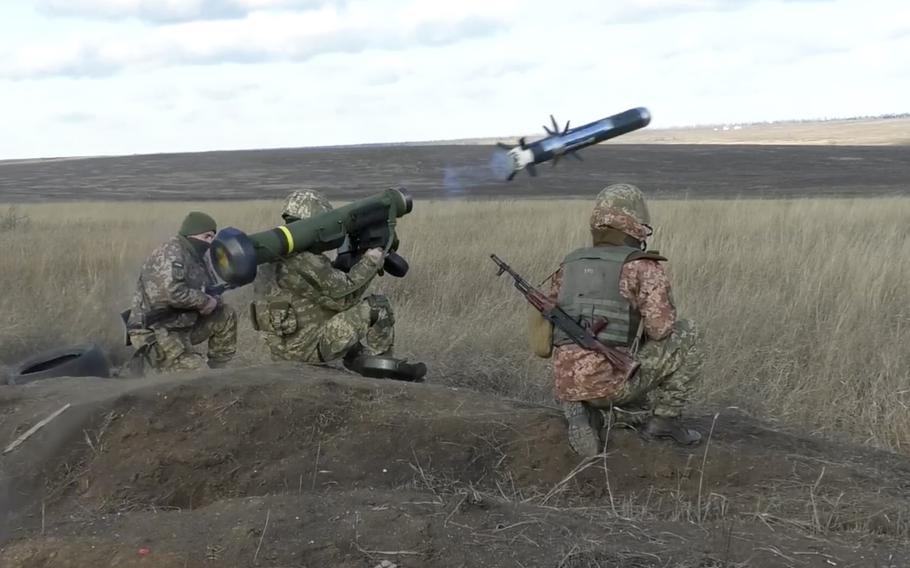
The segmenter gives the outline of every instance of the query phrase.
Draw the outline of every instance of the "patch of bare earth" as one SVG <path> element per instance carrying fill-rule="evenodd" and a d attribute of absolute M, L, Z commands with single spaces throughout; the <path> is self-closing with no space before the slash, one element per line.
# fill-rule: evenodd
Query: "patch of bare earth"
<path fill-rule="evenodd" d="M 30 497 L 9 500 L 0 565 L 28 568 L 43 566 L 378 566 L 384 559 L 401 566 L 689 566 L 905 566 L 908 561 L 910 463 L 905 458 L 774 431 L 732 410 L 698 420 L 710 443 L 691 450 L 643 441 L 631 430 L 610 431 L 605 455 L 582 461 L 565 444 L 565 424 L 558 410 L 450 388 L 363 379 L 336 370 L 276 365 L 149 382 L 65 380 L 32 388 L 0 388 L 0 408 L 15 408 L 0 425 L 4 441 L 19 425 L 67 400 L 75 403 L 69 419 L 50 426 L 0 461 L 3 494 Z"/>

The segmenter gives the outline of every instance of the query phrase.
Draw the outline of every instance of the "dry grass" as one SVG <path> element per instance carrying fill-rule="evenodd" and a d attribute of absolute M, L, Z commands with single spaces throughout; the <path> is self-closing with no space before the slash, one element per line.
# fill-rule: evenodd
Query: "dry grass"
<path fill-rule="evenodd" d="M 698 396 L 701 402 L 736 405 L 771 418 L 828 432 L 844 432 L 872 444 L 910 453 L 910 349 L 910 300 L 905 283 L 910 279 L 910 199 L 757 201 L 659 201 L 651 206 L 658 230 L 651 245 L 669 256 L 675 296 L 683 316 L 697 320 L 707 333 L 708 362 Z M 550 384 L 546 363 L 528 354 L 525 336 L 526 305 L 505 277 L 497 278 L 489 254 L 495 252 L 531 281 L 539 282 L 555 268 L 564 252 L 587 242 L 586 220 L 590 204 L 586 201 L 528 202 L 417 202 L 413 214 L 401 220 L 402 251 L 413 267 L 406 279 L 381 278 L 376 288 L 390 295 L 398 311 L 398 352 L 423 358 L 431 365 L 431 380 L 531 400 L 550 400 Z M 50 204 L 24 206 L 10 214 L 0 208 L 0 219 L 18 219 L 0 224 L 3 246 L 0 307 L 6 319 L 0 331 L 0 360 L 9 363 L 37 349 L 65 342 L 99 341 L 116 353 L 122 352 L 118 311 L 127 305 L 138 266 L 153 246 L 173 233 L 185 211 L 202 207 L 223 222 L 256 231 L 277 220 L 277 203 L 260 203 Z M 246 321 L 241 321 L 241 364 L 268 360 L 265 351 Z M 242 315 L 249 289 L 227 294 Z"/>

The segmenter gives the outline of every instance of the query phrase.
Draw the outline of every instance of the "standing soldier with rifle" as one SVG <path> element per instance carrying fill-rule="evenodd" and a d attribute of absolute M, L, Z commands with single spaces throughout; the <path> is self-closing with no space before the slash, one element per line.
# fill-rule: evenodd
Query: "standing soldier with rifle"
<path fill-rule="evenodd" d="M 142 371 L 135 367 L 148 365 L 159 371 L 174 371 L 224 367 L 234 356 L 236 349 L 236 315 L 232 307 L 224 304 L 217 290 L 217 281 L 206 259 L 206 254 L 215 236 L 217 227 L 213 218 L 205 213 L 193 211 L 183 221 L 178 234 L 155 249 L 142 265 L 131 309 L 121 314 L 127 327 L 128 344 L 135 346 L 136 352 L 130 366 L 140 375 Z M 193 345 L 208 341 L 207 359 L 193 349 Z"/>
<path fill-rule="evenodd" d="M 363 252 L 346 270 L 336 267 L 326 255 L 304 250 L 279 259 L 262 267 L 254 283 L 257 299 L 250 304 L 253 328 L 262 333 L 274 360 L 287 360 L 313 364 L 326 363 L 340 359 L 346 368 L 365 376 L 390 376 L 409 381 L 421 381 L 427 372 L 424 363 L 411 363 L 392 357 L 394 341 L 394 315 L 391 304 L 385 296 L 366 293 L 374 277 L 382 273 L 385 260 L 382 248 L 374 247 Z M 291 192 L 282 211 L 284 222 L 290 223 L 319 216 L 332 210 L 332 206 L 323 194 L 312 190 Z"/>
<path fill-rule="evenodd" d="M 600 453 L 601 410 L 607 411 L 610 420 L 621 414 L 623 424 L 637 428 L 645 439 L 669 438 L 682 445 L 698 444 L 702 436 L 679 420 L 704 361 L 698 345 L 701 335 L 693 321 L 678 319 L 667 274 L 661 263 L 667 259 L 654 252 L 645 250 L 645 239 L 651 235 L 650 216 L 641 190 L 630 184 L 613 184 L 600 192 L 590 219 L 593 246 L 577 249 L 566 256 L 554 276 L 547 296 L 531 288 L 512 272 L 518 286 L 537 310 L 531 323 L 532 343 L 538 356 L 552 357 L 556 396 L 561 401 L 568 424 L 569 443 L 578 454 L 591 457 Z M 508 267 L 494 256 L 501 272 Z"/>

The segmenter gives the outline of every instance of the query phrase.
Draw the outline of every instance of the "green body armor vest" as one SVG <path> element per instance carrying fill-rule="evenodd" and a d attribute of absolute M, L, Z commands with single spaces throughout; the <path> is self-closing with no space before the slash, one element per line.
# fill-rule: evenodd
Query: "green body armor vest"
<path fill-rule="evenodd" d="M 638 332 L 640 315 L 620 293 L 619 282 L 622 269 L 626 262 L 641 259 L 667 260 L 655 251 L 646 251 L 623 245 L 608 245 L 577 249 L 566 256 L 563 262 L 563 277 L 557 303 L 569 315 L 590 329 L 605 320 L 609 323 L 595 335 L 601 342 L 609 346 L 631 346 Z M 554 329 L 553 344 L 557 346 L 572 343 L 571 339 L 558 329 Z"/>

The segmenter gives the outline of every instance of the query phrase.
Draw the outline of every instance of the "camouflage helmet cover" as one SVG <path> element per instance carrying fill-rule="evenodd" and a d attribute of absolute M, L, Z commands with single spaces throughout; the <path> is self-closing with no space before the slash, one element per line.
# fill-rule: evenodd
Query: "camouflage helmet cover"
<path fill-rule="evenodd" d="M 631 184 L 620 183 L 607 186 L 597 196 L 590 220 L 590 229 L 612 228 L 623 232 L 639 240 L 643 240 L 652 234 L 650 214 L 645 201 L 644 196 L 639 188 Z"/>
<path fill-rule="evenodd" d="M 328 211 L 332 210 L 332 206 L 326 197 L 320 192 L 313 190 L 301 190 L 292 192 L 288 197 L 282 211 L 282 216 L 286 218 L 304 219 L 312 217 Z"/>

